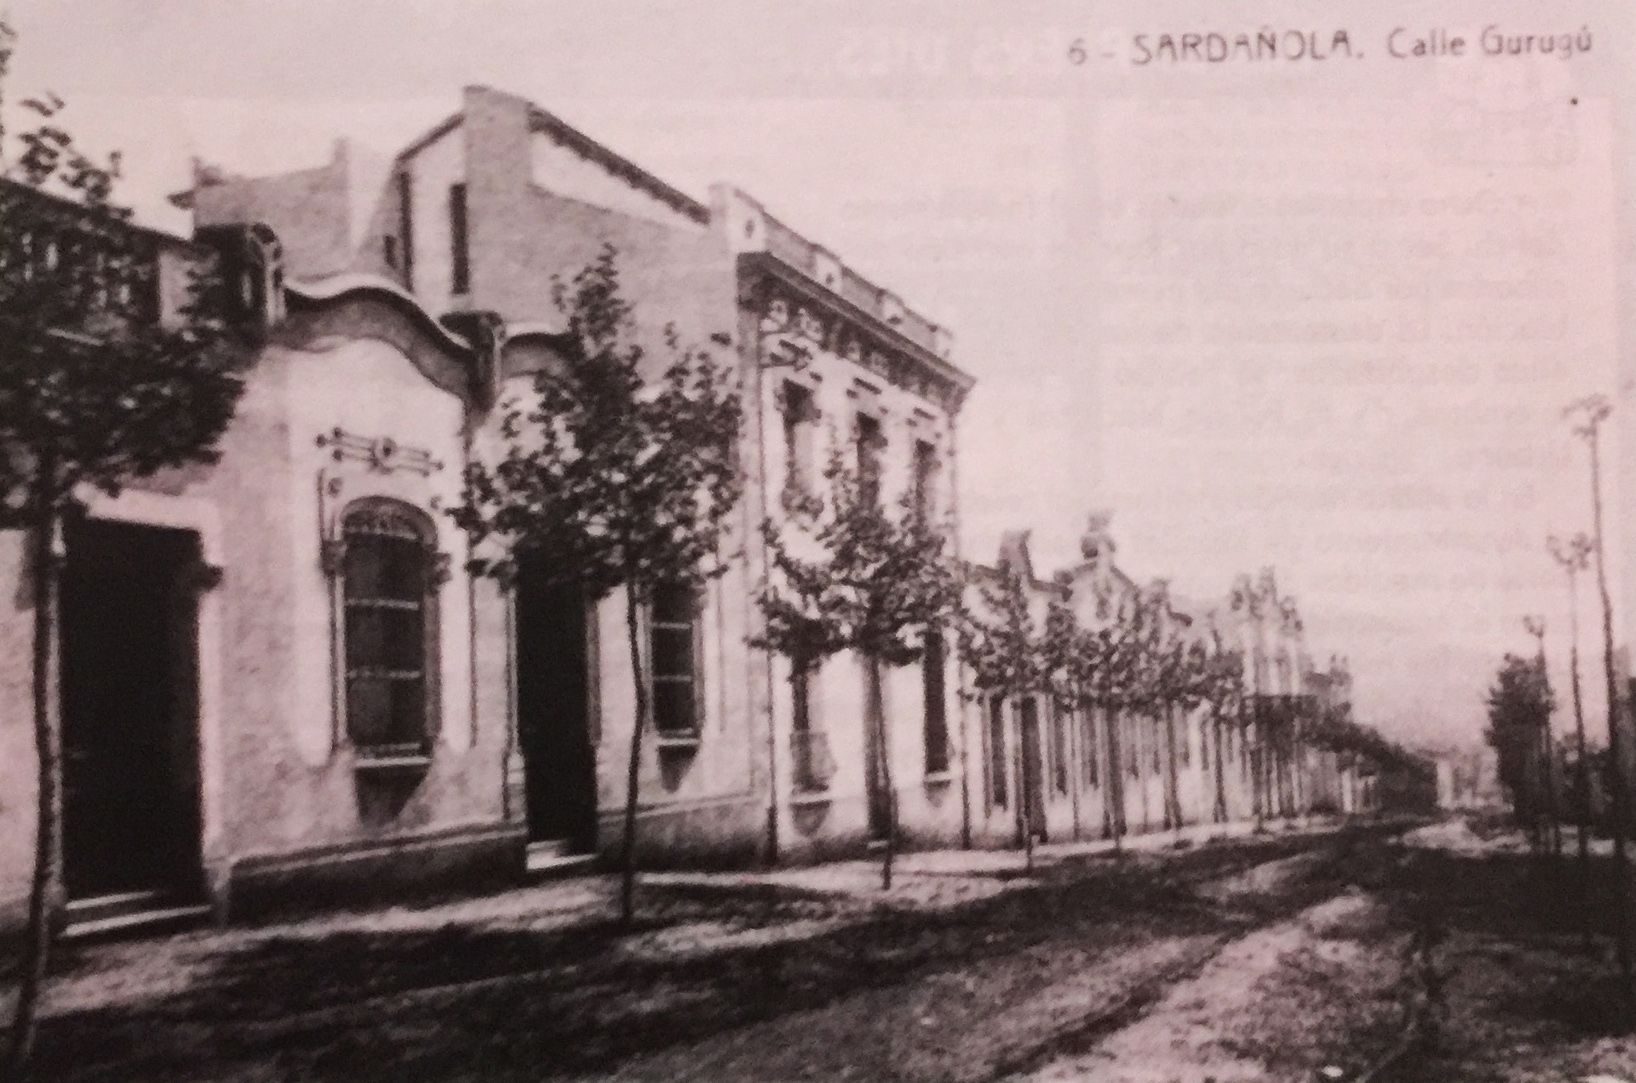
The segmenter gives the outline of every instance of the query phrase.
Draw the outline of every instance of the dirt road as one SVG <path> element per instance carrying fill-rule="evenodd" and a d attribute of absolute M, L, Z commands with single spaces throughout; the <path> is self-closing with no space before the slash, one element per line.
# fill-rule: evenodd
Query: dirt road
<path fill-rule="evenodd" d="M 657 883 L 644 888 L 644 925 L 633 932 L 612 928 L 600 907 L 562 901 L 567 890 L 599 902 L 602 883 L 427 908 L 81 950 L 56 983 L 41 1043 L 41 1078 L 83 1080 L 485 1080 L 598 1079 L 796 1080 L 1185 1079 L 1257 1067 L 1256 1079 L 1312 1079 L 1315 1068 L 1386 1038 L 1391 932 L 1354 881 L 1384 851 L 1379 830 L 1320 835 L 1278 835 L 1169 852 L 1065 861 L 1025 879 L 1007 871 L 977 891 L 966 872 L 951 905 L 840 897 L 782 887 Z M 1279 1037 L 1296 1014 L 1310 1022 L 1299 1041 Z M 1145 1063 L 1171 1074 L 1141 1075 Z"/>

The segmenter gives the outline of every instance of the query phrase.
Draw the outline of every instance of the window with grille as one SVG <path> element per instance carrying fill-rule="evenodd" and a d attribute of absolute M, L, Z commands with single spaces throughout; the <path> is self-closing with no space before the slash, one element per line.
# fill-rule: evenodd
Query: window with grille
<path fill-rule="evenodd" d="M 927 633 L 922 663 L 924 710 L 925 771 L 927 775 L 947 772 L 950 762 L 949 736 L 946 713 L 946 666 L 945 647 L 941 630 L 932 627 Z"/>
<path fill-rule="evenodd" d="M 346 718 L 348 738 L 359 752 L 375 756 L 422 756 L 429 753 L 434 729 L 436 556 L 431 525 L 416 509 L 393 501 L 372 501 L 352 507 L 343 518 L 343 595 Z"/>
<path fill-rule="evenodd" d="M 650 641 L 654 727 L 662 736 L 697 737 L 699 730 L 699 697 L 698 652 L 700 591 L 690 585 L 665 585 L 654 589 L 650 609 Z"/>

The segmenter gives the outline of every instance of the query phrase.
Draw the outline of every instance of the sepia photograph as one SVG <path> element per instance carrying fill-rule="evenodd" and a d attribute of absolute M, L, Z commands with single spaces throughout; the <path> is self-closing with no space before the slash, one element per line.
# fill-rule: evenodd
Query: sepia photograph
<path fill-rule="evenodd" d="M 672 0 L 0 0 L 0 1083 L 220 1083 L 851 1080 L 914 1083 L 1636 1083 L 1636 10 L 1621 0 L 1374 0 L 679 3 Z"/>

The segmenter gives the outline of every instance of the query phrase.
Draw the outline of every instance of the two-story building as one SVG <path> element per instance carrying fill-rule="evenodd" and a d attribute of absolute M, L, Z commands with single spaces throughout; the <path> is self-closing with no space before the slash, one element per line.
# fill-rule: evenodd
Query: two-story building
<path fill-rule="evenodd" d="M 808 858 L 860 846 L 883 831 L 881 783 L 869 725 L 871 685 L 857 659 L 833 659 L 796 698 L 783 660 L 750 647 L 760 617 L 753 596 L 768 567 L 760 524 L 784 516 L 791 494 L 816 483 L 832 442 L 867 459 L 888 492 L 912 485 L 951 521 L 956 513 L 957 416 L 973 379 L 950 362 L 950 334 L 731 187 L 714 186 L 708 204 L 696 201 L 530 102 L 485 88 L 469 88 L 458 111 L 378 168 L 343 145 L 323 167 L 271 177 L 241 178 L 203 169 L 183 197 L 200 228 L 259 222 L 282 239 L 292 282 L 362 275 L 392 283 L 420 307 L 464 328 L 483 321 L 509 335 L 562 327 L 552 289 L 612 247 L 639 330 L 653 357 L 664 358 L 667 324 L 688 344 L 728 335 L 747 405 L 742 464 L 746 485 L 728 548 L 743 555 L 698 597 L 656 597 L 647 616 L 655 715 L 639 775 L 639 842 L 646 862 Z M 618 837 L 634 696 L 620 601 L 538 588 L 524 567 L 511 600 L 518 732 L 506 763 L 510 804 L 525 811 L 526 831 L 536 849 L 607 850 Z M 879 687 L 891 717 L 923 719 L 888 736 L 900 830 L 911 840 L 957 842 L 964 822 L 954 663 L 943 651 L 923 665 L 887 672 Z M 522 387 L 527 371 L 507 371 L 499 394 Z"/>

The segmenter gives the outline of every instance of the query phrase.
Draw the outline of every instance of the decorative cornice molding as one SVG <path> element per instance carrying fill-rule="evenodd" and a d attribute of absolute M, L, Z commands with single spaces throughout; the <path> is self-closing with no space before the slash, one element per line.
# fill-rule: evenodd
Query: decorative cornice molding
<path fill-rule="evenodd" d="M 842 357 L 898 387 L 940 404 L 951 417 L 958 412 L 975 379 L 885 322 L 812 280 L 807 274 L 766 253 L 740 254 L 740 303 L 758 316 L 763 336 L 781 334 Z"/>

